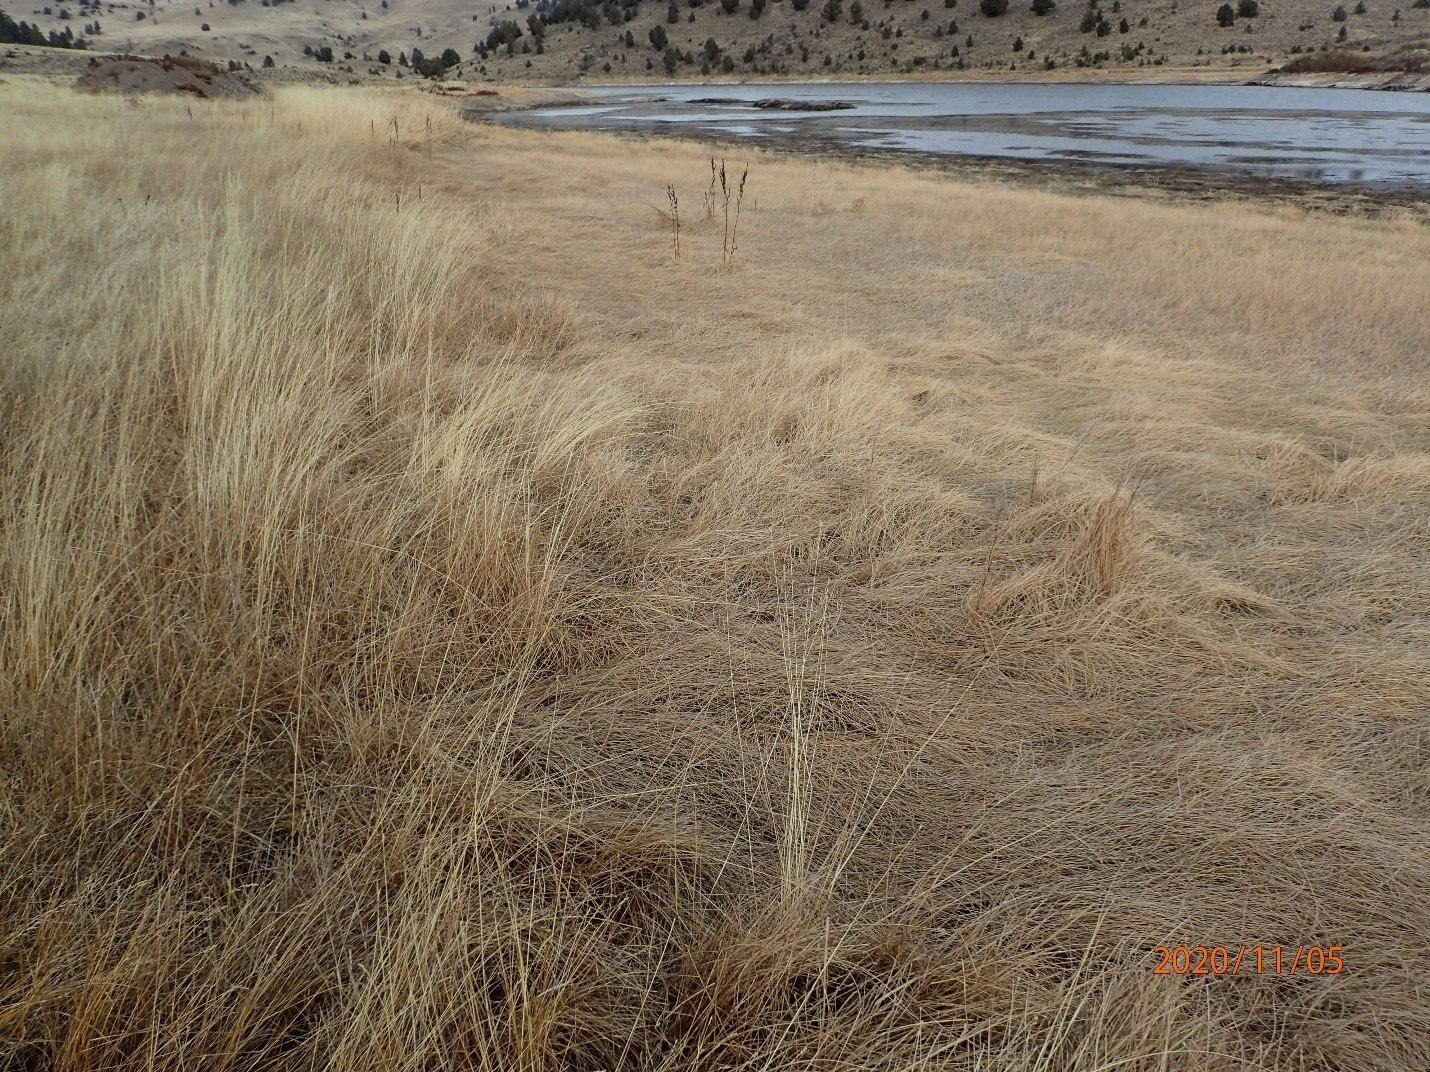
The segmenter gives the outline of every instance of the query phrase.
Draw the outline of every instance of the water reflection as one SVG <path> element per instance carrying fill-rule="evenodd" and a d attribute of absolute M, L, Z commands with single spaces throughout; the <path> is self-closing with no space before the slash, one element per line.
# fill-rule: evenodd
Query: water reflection
<path fill-rule="evenodd" d="M 510 114 L 505 120 L 519 124 L 628 130 L 672 128 L 731 136 L 926 153 L 1147 166 L 1180 165 L 1333 184 L 1348 183 L 1430 187 L 1430 94 L 1235 86 L 991 84 L 825 83 L 798 85 L 604 87 L 587 91 L 592 103 Z M 768 98 L 799 102 L 847 101 L 853 108 L 830 112 L 760 110 L 753 103 Z"/>

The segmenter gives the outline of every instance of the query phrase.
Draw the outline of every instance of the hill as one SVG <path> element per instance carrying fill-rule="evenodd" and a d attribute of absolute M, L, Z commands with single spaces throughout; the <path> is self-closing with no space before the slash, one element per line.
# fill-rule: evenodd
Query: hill
<path fill-rule="evenodd" d="M 73 33 L 104 49 L 155 55 L 184 53 L 259 68 L 266 62 L 289 75 L 393 80 L 415 76 L 412 61 L 432 75 L 446 52 L 454 76 L 489 80 L 624 81 L 730 77 L 826 77 L 858 75 L 1042 77 L 1051 71 L 1114 72 L 1156 79 L 1176 68 L 1182 77 L 1248 77 L 1311 52 L 1340 49 L 1379 55 L 1430 36 L 1430 0 L 1372 0 L 1340 7 L 1332 0 L 1160 0 L 638 0 L 543 0 L 533 3 L 463 5 L 450 0 L 151 0 L 35 7 L 24 0 L 0 0 L 0 10 L 47 33 Z"/>

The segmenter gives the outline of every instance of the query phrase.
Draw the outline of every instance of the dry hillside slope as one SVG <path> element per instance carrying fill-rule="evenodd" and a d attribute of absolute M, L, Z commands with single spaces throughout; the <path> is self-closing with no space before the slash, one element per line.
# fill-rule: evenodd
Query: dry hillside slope
<path fill-rule="evenodd" d="M 1430 448 L 1425 226 L 1257 209 L 1045 194 L 913 173 L 753 158 L 737 220 L 705 200 L 711 164 L 695 147 L 465 125 L 419 94 L 295 87 L 255 101 L 115 98 L 10 77 L 0 88 L 0 372 L 0 1066 L 33 1070 L 853 1070 L 1420 1072 L 1430 1066 L 1430 784 Z M 1343 971 L 1199 977 L 1155 974 L 1159 944 L 1341 948 Z M 666 186 L 674 186 L 682 221 L 677 258 Z"/>
<path fill-rule="evenodd" d="M 1009 0 L 1005 14 L 991 18 L 972 0 L 839 0 L 676 0 L 673 23 L 668 0 L 544 0 L 532 5 L 459 4 L 449 0 L 195 0 L 128 0 L 84 6 L 66 1 L 41 7 L 32 0 L 0 0 L 0 10 L 48 31 L 69 27 L 105 50 L 154 54 L 190 54 L 260 67 L 265 58 L 302 75 L 393 79 L 413 73 L 398 62 L 417 50 L 431 60 L 451 48 L 464 63 L 452 72 L 468 78 L 614 81 L 706 77 L 818 77 L 866 74 L 964 75 L 1046 77 L 1049 67 L 1091 78 L 1114 72 L 1152 79 L 1196 67 L 1198 76 L 1246 77 L 1323 46 L 1382 54 L 1430 36 L 1430 5 L 1420 0 L 1374 0 L 1343 5 L 1344 22 L 1333 18 L 1338 0 L 1257 0 L 1255 17 L 1239 17 L 1228 27 L 1218 25 L 1219 0 L 1063 0 L 1042 17 L 1033 13 L 1031 0 Z M 523 36 L 480 57 L 473 50 L 503 21 L 515 22 Z M 332 49 L 329 64 L 304 53 Z M 538 35 L 529 21 L 534 17 L 551 22 Z M 651 32 L 669 39 L 657 48 Z M 677 53 L 667 68 L 665 48 Z"/>

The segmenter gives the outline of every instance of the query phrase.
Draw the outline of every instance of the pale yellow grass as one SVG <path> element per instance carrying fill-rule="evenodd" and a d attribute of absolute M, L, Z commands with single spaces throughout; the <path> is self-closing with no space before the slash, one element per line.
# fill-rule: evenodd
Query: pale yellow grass
<path fill-rule="evenodd" d="M 720 271 L 720 215 L 704 217 L 709 162 L 694 147 L 469 127 L 418 99 L 308 89 L 246 104 L 125 103 L 17 80 L 0 88 L 0 352 L 4 352 L 0 679 L 0 1063 L 31 1069 L 1422 1069 L 1430 1065 L 1426 744 L 1430 704 L 1425 229 L 1411 222 L 1360 223 L 1247 208 L 1056 196 L 881 170 L 754 159 L 734 267 Z M 1155 945 L 1343 945 L 1340 976 L 1155 977 Z M 675 183 L 685 224 L 678 263 L 662 207 Z"/>

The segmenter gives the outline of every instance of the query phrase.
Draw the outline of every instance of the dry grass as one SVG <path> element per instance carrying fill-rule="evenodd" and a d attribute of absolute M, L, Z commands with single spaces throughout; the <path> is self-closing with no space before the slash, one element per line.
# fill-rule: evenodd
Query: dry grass
<path fill-rule="evenodd" d="M 535 53 L 524 11 L 504 3 L 461 0 L 393 0 L 387 9 L 375 4 L 335 4 L 325 0 L 291 0 L 265 7 L 258 3 L 195 5 L 185 0 L 119 0 L 105 15 L 93 47 L 153 56 L 186 54 L 247 64 L 266 79 L 380 79 L 390 84 L 412 74 L 395 59 L 415 46 L 433 58 L 450 46 L 465 60 L 460 77 L 511 82 L 661 82 L 667 80 L 662 53 L 652 48 L 647 35 L 656 24 L 666 28 L 670 45 L 693 57 L 676 72 L 680 80 L 863 77 L 1102 81 L 1222 81 L 1243 79 L 1320 48 L 1389 52 L 1430 33 L 1430 11 L 1405 2 L 1374 3 L 1342 24 L 1329 18 L 1337 0 L 1278 0 L 1258 17 L 1221 29 L 1205 4 L 1129 3 L 1116 13 L 1109 2 L 1095 5 L 1108 19 L 1110 32 L 1102 37 L 1079 30 L 1087 4 L 1066 0 L 1045 18 L 1033 15 L 1028 0 L 1012 3 L 1002 17 L 987 18 L 968 0 L 949 8 L 934 0 L 920 3 L 862 2 L 867 28 L 852 24 L 850 1 L 835 24 L 826 21 L 822 2 L 798 10 L 786 0 L 770 0 L 759 19 L 750 18 L 751 0 L 742 0 L 732 15 L 719 3 L 679 4 L 681 22 L 666 22 L 667 5 L 657 0 L 640 4 L 632 22 L 589 29 L 574 21 L 557 24 L 547 31 L 542 53 Z M 49 31 L 80 28 L 59 15 L 75 5 L 36 5 L 30 0 L 0 0 L 0 9 Z M 480 59 L 472 51 L 498 21 L 515 19 L 525 34 L 511 57 L 501 48 Z M 712 37 L 736 65 L 727 75 L 719 61 L 704 75 L 699 55 Z M 67 58 L 32 48 L 24 65 L 68 66 Z M 1094 67 L 1077 67 L 1075 57 L 1084 49 L 1109 54 Z M 321 64 L 302 50 L 333 47 L 335 63 Z M 395 62 L 385 66 L 378 62 L 379 51 L 387 50 Z M 273 56 L 278 69 L 262 71 L 263 57 Z M 623 44 L 626 29 L 633 33 L 633 47 Z M 750 64 L 743 58 L 750 47 L 758 50 Z M 1122 47 L 1142 51 L 1124 59 Z M 1129 32 L 1118 32 L 1125 16 Z"/>
<path fill-rule="evenodd" d="M 1278 69 L 1280 73 L 1361 73 L 1394 72 L 1414 73 L 1430 72 L 1430 38 L 1402 44 L 1392 52 L 1374 55 L 1346 50 L 1339 50 L 1298 56 Z"/>
<path fill-rule="evenodd" d="M 0 87 L 0 347 L 4 350 L 0 679 L 0 1064 L 26 1069 L 1294 1069 L 1417 1070 L 1430 1066 L 1426 734 L 1430 702 L 1424 227 L 1022 192 L 878 170 L 753 161 L 734 266 L 720 272 L 722 220 L 685 219 L 676 262 L 661 207 L 665 186 L 701 190 L 707 159 L 690 147 L 462 127 L 429 103 L 351 92 L 287 91 L 270 103 L 122 102 L 17 81 Z M 1344 945 L 1343 975 L 1186 979 L 1153 976 L 1154 945 Z"/>

